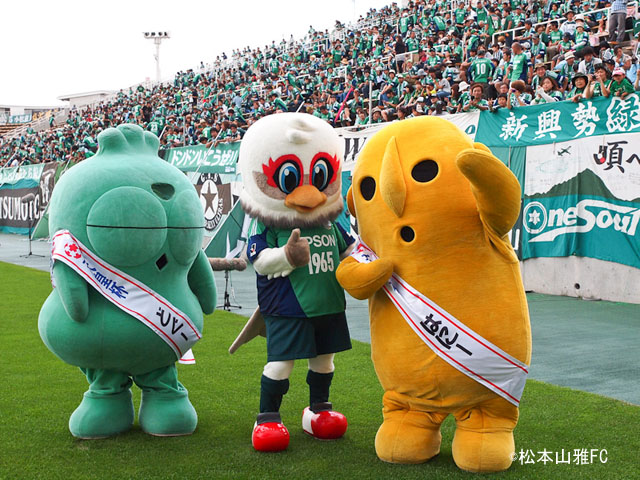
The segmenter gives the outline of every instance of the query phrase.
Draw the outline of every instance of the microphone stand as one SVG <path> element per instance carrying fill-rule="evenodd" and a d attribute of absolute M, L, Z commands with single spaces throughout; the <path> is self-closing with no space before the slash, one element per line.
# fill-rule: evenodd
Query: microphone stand
<path fill-rule="evenodd" d="M 223 297 L 224 299 L 222 305 L 217 305 L 217 309 L 221 309 L 228 311 L 235 308 L 239 309 L 243 308 L 238 304 L 231 304 L 231 297 L 235 303 L 237 301 L 231 278 L 231 270 L 243 271 L 246 267 L 246 261 L 239 258 L 230 259 L 222 258 L 209 258 L 209 262 L 213 271 L 224 271 L 225 279 L 225 289 Z"/>
<path fill-rule="evenodd" d="M 230 275 L 230 270 L 224 270 L 225 280 L 225 287 L 223 304 L 216 307 L 221 308 L 226 311 L 230 311 L 235 308 L 239 309 L 243 308 L 238 304 L 232 304 L 230 300 L 233 297 L 233 301 L 237 302 L 232 282 Z"/>
<path fill-rule="evenodd" d="M 45 258 L 45 255 L 38 254 L 34 254 L 32 251 L 32 240 L 33 216 L 33 212 L 31 209 L 29 216 L 29 227 L 28 240 L 29 250 L 28 254 L 20 255 L 21 258 L 38 257 Z"/>

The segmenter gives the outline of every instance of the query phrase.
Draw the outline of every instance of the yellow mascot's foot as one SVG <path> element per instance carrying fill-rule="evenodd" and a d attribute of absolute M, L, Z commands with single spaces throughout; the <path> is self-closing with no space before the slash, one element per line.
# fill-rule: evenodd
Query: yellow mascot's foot
<path fill-rule="evenodd" d="M 383 423 L 377 433 L 375 441 L 376 453 L 381 460 L 391 463 L 415 464 L 425 462 L 437 455 L 440 451 L 441 438 L 440 427 L 441 420 L 435 424 L 429 413 L 403 410 L 396 410 L 385 413 Z"/>
<path fill-rule="evenodd" d="M 457 428 L 455 434 L 452 447 L 453 458 L 456 464 L 460 469 L 472 472 L 479 472 L 483 473 L 504 471 L 510 467 L 515 449 L 512 431 L 479 432 Z"/>

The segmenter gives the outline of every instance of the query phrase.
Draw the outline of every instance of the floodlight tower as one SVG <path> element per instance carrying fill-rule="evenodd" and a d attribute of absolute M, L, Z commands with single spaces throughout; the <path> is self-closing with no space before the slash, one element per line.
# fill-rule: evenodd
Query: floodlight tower
<path fill-rule="evenodd" d="M 170 33 L 165 31 L 161 31 L 159 32 L 143 32 L 144 38 L 146 39 L 153 40 L 155 47 L 155 51 L 154 58 L 156 62 L 156 82 L 161 82 L 160 67 L 160 62 L 159 57 L 160 47 L 161 41 L 170 38 Z"/>

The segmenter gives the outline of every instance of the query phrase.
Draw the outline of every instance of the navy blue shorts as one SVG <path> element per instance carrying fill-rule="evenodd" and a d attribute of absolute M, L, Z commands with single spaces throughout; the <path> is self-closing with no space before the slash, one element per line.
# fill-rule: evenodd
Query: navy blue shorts
<path fill-rule="evenodd" d="M 269 362 L 276 361 L 312 358 L 320 355 L 344 351 L 352 348 L 345 313 L 341 312 L 336 314 L 307 318 L 302 318 L 264 315 L 266 327 L 267 341 L 267 358 Z"/>

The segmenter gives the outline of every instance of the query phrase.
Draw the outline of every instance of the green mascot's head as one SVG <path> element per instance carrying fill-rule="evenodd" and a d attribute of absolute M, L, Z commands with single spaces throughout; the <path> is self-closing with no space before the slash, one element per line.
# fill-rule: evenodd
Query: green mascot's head
<path fill-rule="evenodd" d="M 173 262 L 185 267 L 192 264 L 201 246 L 203 235 L 203 213 L 199 198 L 193 186 L 180 171 L 157 156 L 159 141 L 156 136 L 135 125 L 125 124 L 104 131 L 98 136 L 99 150 L 95 156 L 71 168 L 61 179 L 53 192 L 50 208 L 49 226 L 51 233 L 65 228 L 102 259 L 124 270 L 148 265 L 155 271 L 162 270 Z"/>

